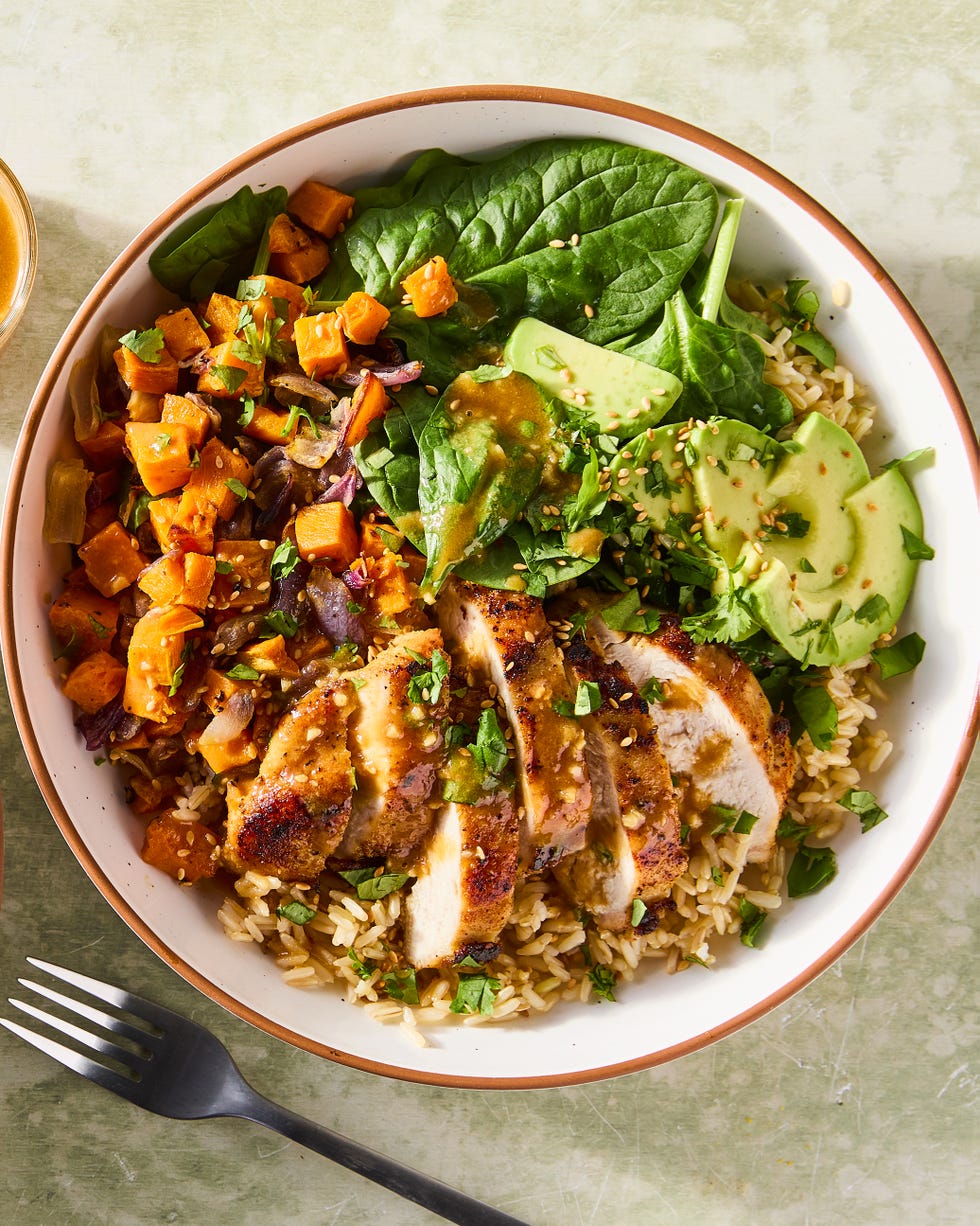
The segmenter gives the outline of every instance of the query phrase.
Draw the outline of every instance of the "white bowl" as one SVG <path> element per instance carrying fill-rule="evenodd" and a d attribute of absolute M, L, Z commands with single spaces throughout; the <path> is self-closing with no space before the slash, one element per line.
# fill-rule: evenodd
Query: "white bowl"
<path fill-rule="evenodd" d="M 124 920 L 179 974 L 240 1016 L 287 1041 L 350 1065 L 410 1080 L 466 1086 L 524 1086 L 566 1084 L 632 1071 L 691 1052 L 761 1016 L 812 980 L 862 935 L 904 884 L 935 834 L 966 767 L 975 732 L 976 682 L 980 635 L 959 611 L 964 560 L 976 553 L 977 442 L 949 372 L 919 318 L 874 258 L 825 210 L 767 166 L 722 140 L 672 118 L 610 99 L 541 89 L 471 87 L 401 95 L 343 110 L 284 133 L 233 160 L 180 198 L 129 245 L 89 294 L 51 357 L 31 407 L 13 464 L 3 530 L 3 650 L 16 721 L 45 800 L 83 868 Z M 439 1028 L 430 1048 L 418 1049 L 328 992 L 306 995 L 284 986 L 272 960 L 226 939 L 214 915 L 215 899 L 205 892 L 181 889 L 139 859 L 140 834 L 114 778 L 85 751 L 57 685 L 47 624 L 47 606 L 58 585 L 59 563 L 40 541 L 47 467 L 70 433 L 66 386 L 72 362 L 89 349 L 101 326 L 151 319 L 164 296 L 147 270 L 147 254 L 183 215 L 246 184 L 297 184 L 311 175 L 351 186 L 385 176 L 426 146 L 471 153 L 531 138 L 589 134 L 657 149 L 695 167 L 747 202 L 738 241 L 737 264 L 761 278 L 809 277 L 827 305 L 838 280 L 850 286 L 850 305 L 834 311 L 829 331 L 843 357 L 868 385 L 881 409 L 880 445 L 889 457 L 931 445 L 936 463 L 914 478 L 936 559 L 923 567 L 905 621 L 929 643 L 924 664 L 894 684 L 885 722 L 898 748 L 873 787 L 891 817 L 866 837 L 852 833 L 836 840 L 841 869 L 830 889 L 782 908 L 760 951 L 735 945 L 714 970 L 667 977 L 653 963 L 640 980 L 619 991 L 619 1004 L 562 1005 L 545 1016 L 511 1025 Z"/>

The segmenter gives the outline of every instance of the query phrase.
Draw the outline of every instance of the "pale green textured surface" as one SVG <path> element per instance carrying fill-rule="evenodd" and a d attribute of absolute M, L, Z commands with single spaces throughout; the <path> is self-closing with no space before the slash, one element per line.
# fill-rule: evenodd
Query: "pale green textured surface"
<path fill-rule="evenodd" d="M 3 473 L 33 387 L 63 327 L 111 257 L 173 197 L 234 154 L 277 131 L 339 106 L 406 89 L 445 84 L 506 82 L 580 88 L 655 107 L 721 134 L 799 182 L 866 242 L 912 300 L 944 352 L 967 402 L 977 403 L 978 169 L 978 49 L 974 21 L 963 3 L 686 4 L 530 2 L 324 5 L 200 3 L 63 5 L 52 0 L 7 0 L 0 12 L 0 155 L 18 171 L 35 206 L 42 248 L 41 271 L 26 318 L 0 363 L 0 461 Z M 0 990 L 10 993 L 26 952 L 58 958 L 170 1003 L 215 1028 L 258 1088 L 304 1114 L 341 1127 L 534 1223 L 821 1223 L 968 1222 L 978 1217 L 976 1074 L 977 761 L 922 866 L 882 919 L 837 965 L 787 1004 L 733 1037 L 669 1066 L 591 1086 L 536 1092 L 462 1092 L 387 1082 L 294 1051 L 221 1011 L 160 963 L 117 918 L 81 871 L 39 800 L 5 703 L 0 713 L 7 865 L 0 924 Z M 435 1219 L 257 1127 L 232 1120 L 182 1125 L 139 1113 L 4 1035 L 0 1037 L 0 1223 L 110 1224 L 239 1222 L 418 1223 Z"/>

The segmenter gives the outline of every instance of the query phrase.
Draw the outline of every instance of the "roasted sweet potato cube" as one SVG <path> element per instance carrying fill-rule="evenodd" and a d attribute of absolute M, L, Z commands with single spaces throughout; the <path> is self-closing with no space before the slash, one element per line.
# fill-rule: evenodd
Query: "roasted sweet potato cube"
<path fill-rule="evenodd" d="M 146 829 L 141 855 L 145 862 L 182 882 L 192 884 L 201 879 L 214 876 L 218 868 L 217 837 L 201 822 L 180 820 L 172 813 L 163 813 L 149 822 Z"/>
<path fill-rule="evenodd" d="M 201 610 L 206 607 L 215 573 L 215 559 L 200 552 L 182 553 L 176 551 L 163 555 L 144 570 L 137 581 L 140 589 L 146 593 L 156 605 L 178 604 Z"/>
<path fill-rule="evenodd" d="M 311 238 L 302 227 L 296 225 L 286 213 L 277 214 L 270 225 L 268 239 L 268 247 L 270 255 L 289 254 L 301 250 L 309 244 Z"/>
<path fill-rule="evenodd" d="M 209 668 L 204 679 L 204 689 L 202 695 L 202 700 L 204 704 L 212 714 L 220 713 L 234 694 L 242 690 L 253 690 L 252 682 L 230 677 L 216 669 Z"/>
<path fill-rule="evenodd" d="M 252 734 L 247 729 L 227 742 L 211 744 L 198 742 L 197 751 L 216 775 L 246 765 L 259 755 Z"/>
<path fill-rule="evenodd" d="M 168 548 L 207 555 L 212 551 L 214 543 L 214 530 L 217 517 L 217 508 L 198 488 L 185 488 L 180 496 L 177 508 L 169 527 Z"/>
<path fill-rule="evenodd" d="M 298 418 L 291 420 L 290 413 L 278 412 L 267 405 L 256 405 L 244 431 L 246 435 L 272 445 L 283 445 L 291 441 L 296 435 L 298 424 Z"/>
<path fill-rule="evenodd" d="M 362 520 L 360 548 L 361 555 L 365 558 L 380 558 L 387 552 L 398 552 L 404 540 L 404 534 L 397 529 L 392 523 L 376 523 L 370 520 Z"/>
<path fill-rule="evenodd" d="M 402 287 L 417 316 L 421 318 L 427 318 L 444 313 L 458 301 L 458 294 L 444 258 L 438 255 L 433 257 L 420 268 L 408 276 L 402 283 Z"/>
<path fill-rule="evenodd" d="M 341 444 L 348 447 L 354 447 L 366 437 L 371 422 L 384 415 L 390 405 L 390 401 L 383 385 L 376 375 L 367 371 L 354 391 L 348 413 L 341 432 Z"/>
<path fill-rule="evenodd" d="M 304 296 L 302 286 L 280 277 L 263 275 L 251 278 L 246 283 L 250 293 L 256 293 L 246 301 L 257 325 L 262 326 L 269 319 L 278 317 L 284 321 L 278 337 L 287 341 L 293 339 L 293 329 L 296 319 L 306 312 L 307 302 Z"/>
<path fill-rule="evenodd" d="M 363 291 L 354 291 L 338 309 L 344 333 L 353 343 L 366 346 L 374 344 L 378 335 L 387 324 L 390 317 L 390 311 L 373 296 Z"/>
<path fill-rule="evenodd" d="M 212 424 L 210 416 L 204 408 L 183 396 L 167 393 L 163 398 L 160 421 L 172 424 L 180 424 L 186 427 L 191 444 L 196 448 L 201 448 L 211 431 Z"/>
<path fill-rule="evenodd" d="M 161 550 L 167 553 L 172 547 L 170 536 L 170 529 L 179 506 L 180 499 L 176 496 L 154 498 L 150 500 L 147 507 L 149 522 L 155 538 Z"/>
<path fill-rule="evenodd" d="M 94 435 L 79 442 L 79 446 L 85 455 L 88 467 L 96 473 L 116 468 L 123 456 L 125 437 L 124 429 L 112 420 L 103 420 Z"/>
<path fill-rule="evenodd" d="M 118 509 L 114 502 L 104 502 L 86 512 L 82 542 L 87 542 L 99 532 L 118 518 Z"/>
<path fill-rule="evenodd" d="M 224 520 L 230 519 L 241 504 L 241 493 L 237 486 L 249 487 L 252 477 L 252 466 L 240 453 L 228 447 L 218 438 L 212 437 L 200 452 L 199 462 L 187 482 L 186 489 L 196 491 L 215 506 L 218 516 Z"/>
<path fill-rule="evenodd" d="M 274 219 L 269 232 L 270 271 L 276 276 L 298 284 L 304 283 L 319 275 L 329 264 L 329 251 L 325 242 L 295 225 L 286 214 L 280 214 Z"/>
<path fill-rule="evenodd" d="M 298 360 L 306 375 L 313 379 L 322 379 L 343 372 L 349 364 L 349 355 L 339 314 L 335 311 L 300 318 L 296 322 L 294 331 Z"/>
<path fill-rule="evenodd" d="M 378 617 L 392 617 L 404 612 L 416 603 L 419 593 L 417 584 L 411 580 L 407 566 L 397 554 L 389 553 L 371 562 L 372 587 L 368 606 Z"/>
<path fill-rule="evenodd" d="M 123 687 L 127 668 L 106 650 L 98 650 L 80 661 L 71 671 L 62 686 L 63 693 L 86 714 L 94 714 L 114 698 Z"/>
<path fill-rule="evenodd" d="M 206 348 L 212 343 L 192 309 L 187 306 L 174 311 L 160 315 L 155 321 L 155 325 L 163 334 L 167 348 L 179 362 L 187 359 Z"/>
<path fill-rule="evenodd" d="M 255 398 L 261 397 L 264 384 L 265 359 L 256 364 L 249 361 L 235 353 L 236 342 L 229 340 L 208 349 L 206 356 L 206 367 L 198 378 L 198 391 L 222 399 L 237 399 L 244 396 Z"/>
<path fill-rule="evenodd" d="M 120 346 L 113 354 L 114 360 L 123 381 L 131 390 L 149 392 L 161 395 L 169 391 L 175 391 L 177 387 L 179 369 L 177 361 L 167 349 L 163 349 L 157 362 L 149 362 L 142 359 L 125 346 Z"/>
<path fill-rule="evenodd" d="M 88 582 L 105 597 L 115 596 L 133 583 L 147 564 L 147 559 L 139 548 L 136 538 L 129 533 L 118 520 L 114 520 L 77 549 L 79 557 L 83 564 Z"/>
<path fill-rule="evenodd" d="M 191 438 L 186 427 L 178 423 L 165 425 L 161 422 L 129 422 L 125 426 L 126 444 L 143 485 L 151 495 L 164 494 L 185 484 L 192 472 Z"/>
<path fill-rule="evenodd" d="M 287 206 L 290 213 L 297 218 L 306 226 L 328 239 L 333 238 L 351 217 L 355 201 L 353 197 L 317 180 L 306 180 L 289 198 Z"/>
<path fill-rule="evenodd" d="M 80 658 L 101 649 L 109 649 L 116 632 L 119 618 L 118 601 L 102 596 L 81 580 L 70 583 L 52 604 L 49 615 L 52 632 L 63 650 L 72 658 Z"/>
<path fill-rule="evenodd" d="M 182 606 L 153 607 L 139 619 L 133 628 L 128 651 L 126 677 L 123 695 L 124 709 L 138 716 L 162 724 L 175 713 L 176 707 L 170 691 L 177 679 L 188 632 L 198 629 L 204 624 L 198 612 Z"/>
<path fill-rule="evenodd" d="M 270 574 L 273 549 L 272 543 L 255 540 L 217 542 L 214 551 L 217 571 L 212 589 L 211 604 L 216 609 L 261 606 L 268 603 L 271 585 Z"/>
<path fill-rule="evenodd" d="M 239 320 L 243 304 L 237 299 L 215 292 L 210 297 L 204 309 L 203 318 L 208 326 L 205 348 L 228 341 L 234 340 L 239 330 Z"/>
<path fill-rule="evenodd" d="M 309 561 L 327 560 L 333 569 L 344 569 L 358 556 L 359 544 L 356 522 L 352 513 L 341 501 L 305 505 L 297 511 L 295 522 L 296 545 L 301 557 Z"/>
<path fill-rule="evenodd" d="M 295 677 L 299 675 L 300 668 L 287 652 L 284 636 L 279 634 L 267 639 L 258 641 L 242 649 L 237 656 L 238 661 L 254 669 L 261 674 L 272 675 L 279 677 Z"/>

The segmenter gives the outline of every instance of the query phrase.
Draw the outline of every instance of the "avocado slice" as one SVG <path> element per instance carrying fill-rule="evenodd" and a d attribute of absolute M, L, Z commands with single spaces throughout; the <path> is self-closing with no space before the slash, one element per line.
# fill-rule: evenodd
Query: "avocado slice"
<path fill-rule="evenodd" d="M 597 432 L 627 438 L 657 425 L 681 394 L 684 385 L 674 375 L 628 355 L 593 344 L 531 317 L 525 317 L 517 323 L 504 347 L 504 361 L 509 367 L 530 377 L 552 397 L 565 405 L 582 410 L 592 418 Z"/>
<path fill-rule="evenodd" d="M 864 484 L 845 498 L 843 508 L 853 523 L 854 551 L 847 562 L 838 564 L 844 571 L 823 588 L 804 590 L 800 581 L 805 577 L 812 583 L 815 575 L 789 570 L 782 558 L 768 557 L 769 566 L 746 586 L 746 597 L 753 615 L 792 656 L 813 665 L 827 665 L 855 659 L 868 652 L 878 637 L 896 623 L 910 595 L 918 564 L 907 556 L 902 527 L 920 537 L 923 530 L 921 510 L 911 488 L 896 467 Z"/>
<path fill-rule="evenodd" d="M 681 423 L 651 429 L 626 443 L 609 464 L 613 491 L 617 492 L 624 502 L 638 511 L 644 511 L 651 527 L 659 531 L 665 531 L 671 516 L 687 515 L 694 516 L 697 510 L 690 472 L 682 452 L 677 451 L 678 434 L 685 427 Z"/>

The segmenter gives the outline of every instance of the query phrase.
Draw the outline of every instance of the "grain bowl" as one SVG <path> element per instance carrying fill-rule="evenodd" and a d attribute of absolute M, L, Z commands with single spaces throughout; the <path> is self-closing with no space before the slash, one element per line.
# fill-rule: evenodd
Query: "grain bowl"
<path fill-rule="evenodd" d="M 954 617 L 959 564 L 976 532 L 977 443 L 953 382 L 929 335 L 904 297 L 862 245 L 806 194 L 751 156 L 678 120 L 613 100 L 553 91 L 474 87 L 395 96 L 325 116 L 244 153 L 181 197 L 122 253 L 86 299 L 51 358 L 25 424 L 12 471 L 3 534 L 3 653 L 18 727 L 47 803 L 81 865 L 124 920 L 176 971 L 232 1011 L 288 1042 L 354 1066 L 412 1080 L 463 1086 L 523 1086 L 568 1084 L 640 1069 L 688 1053 L 753 1021 L 809 982 L 863 934 L 907 880 L 939 826 L 965 769 L 975 734 L 977 643 Z M 815 407 L 863 443 L 871 468 L 927 448 L 909 467 L 934 558 L 923 565 L 899 627 L 925 639 L 927 652 L 917 668 L 881 686 L 873 665 L 838 669 L 826 684 L 839 713 L 838 736 L 825 752 L 805 754 L 788 804 L 794 819 L 834 842 L 838 875 L 813 897 L 784 898 L 785 854 L 772 855 L 751 887 L 735 885 L 749 846 L 736 841 L 745 811 L 691 846 L 688 887 L 681 878 L 662 937 L 644 936 L 654 957 L 637 962 L 637 936 L 615 941 L 576 929 L 582 916 L 554 904 L 532 873 L 517 894 L 502 965 L 517 968 L 498 998 L 509 1007 L 494 1017 L 480 1010 L 448 1011 L 444 987 L 421 1001 L 427 1028 L 393 990 L 377 992 L 366 1011 L 349 1005 L 400 919 L 394 900 L 358 903 L 324 887 L 311 960 L 309 939 L 275 917 L 283 906 L 310 910 L 272 874 L 244 869 L 231 892 L 214 884 L 184 889 L 141 859 L 143 832 L 128 808 L 121 778 L 86 752 L 60 687 L 65 667 L 53 657 L 48 612 L 68 563 L 67 550 L 41 546 L 49 471 L 73 451 L 68 379 L 76 361 L 91 352 L 106 325 L 126 333 L 175 304 L 149 272 L 148 257 L 181 221 L 245 188 L 282 184 L 291 192 L 311 178 L 350 192 L 397 177 L 426 148 L 484 160 L 531 141 L 592 137 L 665 154 L 744 202 L 730 284 L 748 283 L 738 306 L 771 319 L 764 347 L 769 384 L 782 388 L 798 414 Z M 838 355 L 828 369 L 817 370 L 800 336 L 780 326 L 781 299 L 758 296 L 758 285 L 799 287 L 806 281 L 824 304 L 819 322 Z M 870 788 L 887 818 L 843 814 L 838 803 L 845 788 Z M 586 970 L 603 964 L 616 979 L 615 1003 L 593 973 L 564 976 L 562 957 L 581 946 Z M 207 777 L 189 778 L 179 805 L 186 813 L 212 801 Z M 773 911 L 757 949 L 737 939 L 749 915 Z M 521 960 L 538 957 L 557 973 L 524 978 Z M 333 975 L 326 954 L 335 945 L 339 969 L 357 973 Z M 573 623 L 553 617 L 559 642 Z M 732 935 L 708 948 L 709 929 Z"/>

